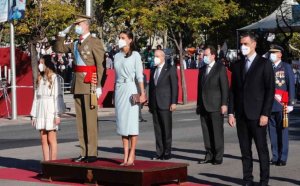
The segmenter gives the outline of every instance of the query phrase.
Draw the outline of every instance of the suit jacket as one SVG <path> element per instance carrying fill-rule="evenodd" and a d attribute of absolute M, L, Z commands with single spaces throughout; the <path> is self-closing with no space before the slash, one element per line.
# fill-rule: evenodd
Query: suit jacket
<path fill-rule="evenodd" d="M 154 80 L 154 75 L 156 68 L 151 69 L 150 75 L 149 90 L 149 107 L 150 111 L 159 108 L 157 109 L 164 110 L 169 110 L 171 104 L 177 104 L 178 98 L 178 80 L 176 68 L 167 63 L 165 63 L 161 70 L 157 83 L 157 85 L 155 85 Z"/>
<path fill-rule="evenodd" d="M 82 59 L 88 67 L 89 66 L 96 66 L 97 68 L 97 87 L 101 87 L 101 81 L 103 74 L 104 69 L 103 65 L 104 59 L 104 54 L 105 52 L 101 41 L 97 38 L 93 37 L 90 34 L 80 45 L 78 42 L 78 50 Z M 85 77 L 84 73 L 79 73 L 75 72 L 75 75 L 71 91 L 75 94 L 89 94 L 90 92 L 90 84 L 88 83 L 84 83 L 84 77 Z M 72 52 L 73 56 L 75 56 L 74 53 L 74 42 L 69 44 L 64 44 L 64 37 L 58 37 L 53 49 L 54 49 L 55 52 L 63 53 L 67 53 Z M 76 65 L 76 61 L 74 59 L 73 64 Z"/>
<path fill-rule="evenodd" d="M 258 120 L 261 115 L 270 116 L 273 102 L 274 100 L 275 85 L 274 74 L 272 64 L 270 61 L 257 55 L 253 61 L 247 73 L 245 71 L 245 61 L 240 61 L 236 63 L 232 66 L 232 82 L 230 91 L 229 112 L 227 113 L 232 114 L 234 113 L 238 116 L 245 114 L 246 117 L 251 120 Z"/>
<path fill-rule="evenodd" d="M 214 112 L 219 111 L 222 105 L 228 105 L 229 85 L 226 69 L 224 65 L 216 62 L 215 63 L 208 74 L 206 76 L 206 71 L 207 65 L 204 66 L 199 69 L 198 82 L 198 94 L 197 105 L 199 109 L 200 107 L 200 113 L 204 111 L 210 112 Z"/>

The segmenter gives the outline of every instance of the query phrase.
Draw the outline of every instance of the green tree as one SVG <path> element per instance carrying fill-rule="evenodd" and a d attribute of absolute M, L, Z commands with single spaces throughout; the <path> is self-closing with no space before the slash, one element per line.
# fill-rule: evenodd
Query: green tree
<path fill-rule="evenodd" d="M 21 20 L 15 22 L 15 38 L 18 38 L 17 42 L 23 42 L 28 44 L 29 50 L 31 54 L 31 61 L 33 73 L 34 85 L 36 81 L 37 75 L 37 52 L 35 48 L 36 43 L 47 37 L 55 36 L 59 30 L 62 30 L 70 24 L 71 24 L 74 18 L 75 10 L 74 4 L 71 4 L 66 1 L 56 0 L 50 0 L 52 1 L 44 0 L 37 0 L 35 1 L 28 1 L 26 8 L 25 14 L 25 18 Z"/>

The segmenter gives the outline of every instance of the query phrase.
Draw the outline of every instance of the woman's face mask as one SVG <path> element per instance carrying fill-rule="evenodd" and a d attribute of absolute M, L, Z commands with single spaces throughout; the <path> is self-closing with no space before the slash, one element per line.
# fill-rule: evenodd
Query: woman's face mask
<path fill-rule="evenodd" d="M 127 44 L 125 40 L 124 39 L 120 39 L 119 38 L 118 45 L 120 49 L 124 48 Z"/>
<path fill-rule="evenodd" d="M 44 72 L 45 66 L 44 68 L 44 64 L 40 63 L 38 66 L 38 68 L 40 72 Z"/>

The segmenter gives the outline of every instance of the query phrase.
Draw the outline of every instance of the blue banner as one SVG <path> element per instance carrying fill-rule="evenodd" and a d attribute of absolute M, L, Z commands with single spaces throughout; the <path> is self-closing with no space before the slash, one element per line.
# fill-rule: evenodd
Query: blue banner
<path fill-rule="evenodd" d="M 21 19 L 24 18 L 25 14 L 26 0 L 0 0 L 0 22 L 4 22 L 8 21 Z"/>

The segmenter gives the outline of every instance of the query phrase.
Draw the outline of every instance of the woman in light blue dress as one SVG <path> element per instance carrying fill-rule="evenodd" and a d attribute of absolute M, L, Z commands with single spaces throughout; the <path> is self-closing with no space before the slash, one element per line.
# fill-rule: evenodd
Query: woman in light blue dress
<path fill-rule="evenodd" d="M 123 163 L 119 164 L 122 166 L 129 166 L 134 165 L 135 155 L 135 150 L 137 142 L 137 137 L 139 133 L 139 107 L 137 104 L 133 105 L 131 104 L 130 99 L 131 95 L 138 93 L 136 84 L 134 83 L 136 78 L 141 91 L 140 98 L 141 103 L 146 101 L 143 80 L 143 68 L 140 54 L 133 50 L 134 41 L 133 40 L 133 34 L 129 31 L 122 31 L 119 36 L 119 44 L 120 52 L 115 55 L 114 61 L 116 81 L 115 84 L 115 109 L 116 113 L 117 133 L 122 136 L 122 139 L 124 151 L 124 158 Z"/>

